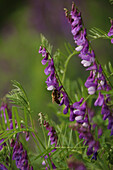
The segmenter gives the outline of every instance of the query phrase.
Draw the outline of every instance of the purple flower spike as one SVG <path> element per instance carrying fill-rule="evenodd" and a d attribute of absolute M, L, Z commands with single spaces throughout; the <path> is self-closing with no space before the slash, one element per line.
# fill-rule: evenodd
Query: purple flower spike
<path fill-rule="evenodd" d="M 25 170 L 29 169 L 30 165 L 29 167 L 28 160 L 27 151 L 24 150 L 23 147 L 22 143 L 20 143 L 16 141 L 13 149 L 13 155 L 12 159 L 16 161 L 16 165 L 18 169 L 19 168 L 21 170 Z"/>
<path fill-rule="evenodd" d="M 99 105 L 97 106 L 102 106 L 104 102 L 104 95 L 101 94 L 101 92 L 99 92 L 99 95 L 97 99 L 94 104 L 95 106 Z"/>
<path fill-rule="evenodd" d="M 50 136 L 51 145 L 55 144 L 55 146 L 57 146 L 57 142 L 58 138 L 57 134 L 54 128 L 50 126 L 48 122 L 44 121 L 44 126 L 45 126 L 48 131 L 49 129 L 48 136 Z"/>

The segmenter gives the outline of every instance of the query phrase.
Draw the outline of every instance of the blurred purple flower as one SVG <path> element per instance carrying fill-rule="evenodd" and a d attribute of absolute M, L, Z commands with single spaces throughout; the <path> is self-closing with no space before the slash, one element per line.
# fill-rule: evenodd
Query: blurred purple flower
<path fill-rule="evenodd" d="M 113 36 L 113 20 L 111 18 L 110 23 L 111 21 L 111 27 L 108 33 L 109 38 L 110 37 Z M 113 45 L 113 39 L 112 37 L 111 42 Z"/>
<path fill-rule="evenodd" d="M 0 163 L 0 170 L 8 170 L 4 165 Z"/>
<path fill-rule="evenodd" d="M 7 123 L 5 110 L 7 111 L 9 118 L 10 120 L 12 118 L 12 114 L 8 107 L 8 105 L 4 103 L 3 102 L 0 108 L 0 111 L 2 112 L 3 111 L 5 122 L 6 123 Z M 2 113 L 1 112 L 1 117 L 2 117 Z"/>
<path fill-rule="evenodd" d="M 83 162 L 80 161 L 74 158 L 70 158 L 67 160 L 68 168 L 71 170 L 86 170 L 86 168 Z"/>
<path fill-rule="evenodd" d="M 28 159 L 27 152 L 28 151 L 24 150 L 22 143 L 21 143 L 18 141 L 16 141 L 14 145 L 13 152 L 13 154 L 12 159 L 16 161 L 16 165 L 18 169 L 19 168 L 21 170 L 25 170 L 30 169 L 30 165 L 28 163 Z M 32 166 L 31 169 L 33 168 Z"/>
<path fill-rule="evenodd" d="M 99 92 L 99 95 L 97 99 L 94 104 L 95 106 L 99 105 L 97 106 L 102 106 L 104 102 L 104 95 L 101 94 L 101 92 Z"/>
<path fill-rule="evenodd" d="M 57 146 L 57 142 L 58 138 L 57 134 L 54 128 L 55 127 L 50 126 L 48 122 L 44 121 L 44 126 L 45 126 L 47 130 L 49 130 L 48 136 L 50 136 L 51 145 L 55 144 L 55 146 Z"/>

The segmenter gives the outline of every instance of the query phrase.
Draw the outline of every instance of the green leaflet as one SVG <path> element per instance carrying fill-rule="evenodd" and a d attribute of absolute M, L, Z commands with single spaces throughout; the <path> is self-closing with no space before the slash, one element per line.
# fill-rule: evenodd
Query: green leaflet
<path fill-rule="evenodd" d="M 13 83 L 12 84 L 14 88 L 15 89 L 11 89 L 13 90 L 8 94 L 6 96 L 10 101 L 12 103 L 19 106 L 21 109 L 24 109 L 24 106 L 28 111 L 29 113 L 30 109 L 30 106 L 27 95 L 23 88 L 21 84 L 15 80 L 11 82 Z"/>
<path fill-rule="evenodd" d="M 110 79 L 113 75 L 113 68 L 111 62 L 109 61 L 107 65 L 106 64 L 104 68 L 106 69 L 103 71 L 106 71 L 108 79 L 109 77 Z"/>
<path fill-rule="evenodd" d="M 22 130 L 21 129 L 21 126 L 20 119 L 18 114 L 17 107 L 14 107 L 15 115 L 16 113 L 16 118 L 18 129 Z"/>
<path fill-rule="evenodd" d="M 50 45 L 48 41 L 42 33 L 41 36 L 41 45 L 46 48 L 46 49 L 49 53 L 51 56 L 52 49 L 52 45 Z"/>
<path fill-rule="evenodd" d="M 12 116 L 13 128 L 15 131 L 15 116 L 14 107 L 12 107 Z"/>
<path fill-rule="evenodd" d="M 28 128 L 28 124 L 27 117 L 28 117 L 27 112 L 24 106 L 24 117 L 25 123 L 25 127 Z"/>
<path fill-rule="evenodd" d="M 4 113 L 2 109 L 1 113 L 2 111 L 2 124 L 4 131 L 6 129 L 5 118 L 4 117 Z"/>
<path fill-rule="evenodd" d="M 10 129 L 10 122 L 9 117 L 7 111 L 7 109 L 5 109 L 5 112 L 7 124 L 8 129 Z"/>
<path fill-rule="evenodd" d="M 106 39 L 112 39 L 106 34 L 109 34 L 104 31 L 98 28 L 94 27 L 89 30 L 91 34 L 88 35 L 92 38 L 92 40 L 101 38 Z"/>

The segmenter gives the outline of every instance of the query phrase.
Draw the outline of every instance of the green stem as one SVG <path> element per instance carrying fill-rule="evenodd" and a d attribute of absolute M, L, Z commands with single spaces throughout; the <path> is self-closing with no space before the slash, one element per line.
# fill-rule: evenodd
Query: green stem
<path fill-rule="evenodd" d="M 35 136 L 43 148 L 44 149 L 46 149 L 42 142 L 35 131 L 34 132 Z"/>
<path fill-rule="evenodd" d="M 89 98 L 89 97 L 93 95 L 88 95 L 83 101 L 81 104 L 81 105 L 86 102 Z"/>
<path fill-rule="evenodd" d="M 109 79 L 112 75 L 113 77 L 113 73 L 111 73 L 108 78 Z"/>
<path fill-rule="evenodd" d="M 32 133 L 30 134 L 33 140 L 40 152 L 41 152 L 41 150 L 39 146 L 36 141 L 37 140 L 33 137 Z"/>
<path fill-rule="evenodd" d="M 64 84 L 65 77 L 67 69 L 68 64 L 72 56 L 75 56 L 73 55 L 80 53 L 76 51 L 74 51 L 74 52 L 70 54 L 65 63 L 65 67 L 62 80 L 62 84 Z"/>
<path fill-rule="evenodd" d="M 58 79 L 58 80 L 66 94 L 71 104 L 72 103 L 73 103 L 70 98 L 64 87 L 62 83 L 56 70 L 55 68 L 55 73 Z M 52 58 L 53 58 L 47 49 L 46 50 L 48 53 L 51 59 Z M 77 51 L 76 53 L 74 52 L 73 51 L 72 56 L 78 53 Z M 41 46 L 44 48 L 45 48 L 43 45 Z"/>
<path fill-rule="evenodd" d="M 41 125 L 44 136 L 46 147 L 47 149 L 47 141 L 45 131 L 43 125 L 42 126 Z"/>

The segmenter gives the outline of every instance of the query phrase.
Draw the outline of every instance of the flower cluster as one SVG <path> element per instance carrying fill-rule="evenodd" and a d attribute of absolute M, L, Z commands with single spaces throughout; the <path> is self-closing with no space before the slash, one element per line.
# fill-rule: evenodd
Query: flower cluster
<path fill-rule="evenodd" d="M 40 125 L 44 126 L 46 129 L 46 130 L 50 131 L 48 132 L 48 136 L 50 136 L 51 145 L 55 144 L 55 148 L 57 145 L 58 138 L 57 134 L 56 129 L 55 131 L 54 127 L 50 126 L 49 122 L 45 120 L 45 118 L 43 114 L 41 113 L 39 113 L 39 119 Z M 42 163 L 42 165 L 45 165 L 43 166 L 47 165 L 48 166 L 44 169 L 50 169 L 50 168 L 47 162 L 48 156 L 49 156 L 50 160 L 51 160 L 51 164 L 53 169 L 56 169 L 56 167 L 54 163 L 53 163 L 50 157 L 51 155 L 51 153 L 49 153 L 49 155 L 44 155 L 43 154 L 44 160 Z M 57 149 L 54 149 L 50 152 L 53 152 Z"/>
<path fill-rule="evenodd" d="M 111 129 L 111 135 L 113 135 L 113 117 L 112 110 L 108 105 L 110 104 L 111 98 L 110 100 L 110 95 L 106 94 L 104 95 L 102 94 L 102 90 L 107 91 L 111 90 L 111 88 L 106 79 L 105 74 L 103 70 L 101 65 L 97 61 L 94 51 L 92 50 L 89 42 L 87 38 L 87 33 L 82 21 L 81 13 L 78 11 L 73 2 L 71 12 L 65 11 L 67 17 L 69 22 L 71 25 L 71 32 L 73 35 L 75 43 L 78 46 L 74 49 L 79 52 L 79 56 L 81 59 L 81 63 L 86 69 L 86 71 L 90 71 L 90 74 L 85 83 L 85 87 L 88 89 L 88 93 L 89 95 L 93 95 L 97 92 L 98 96 L 94 103 L 94 106 L 101 106 L 102 108 L 101 113 L 103 116 L 103 120 L 104 120 L 108 119 L 109 123 L 108 125 L 108 129 Z M 97 153 L 100 143 L 94 139 L 93 135 L 92 130 L 94 130 L 97 125 L 93 123 L 92 118 L 89 111 L 86 103 L 83 98 L 78 102 L 76 102 L 72 104 L 70 104 L 68 96 L 63 87 L 61 83 L 60 82 L 61 86 L 59 86 L 59 78 L 56 72 L 53 59 L 47 51 L 46 47 L 40 46 L 39 53 L 41 53 L 43 58 L 42 63 L 44 66 L 47 62 L 49 64 L 48 65 L 45 70 L 45 74 L 49 76 L 46 81 L 48 91 L 49 90 L 55 90 L 53 94 L 56 94 L 57 97 L 54 96 L 54 98 L 60 106 L 64 104 L 65 105 L 65 109 L 63 111 L 64 114 L 66 114 L 70 108 L 70 121 L 75 121 L 76 119 L 76 130 L 78 130 L 80 139 L 81 138 L 85 140 L 84 141 L 85 145 L 88 145 L 87 155 L 89 155 L 93 154 L 92 160 L 94 158 L 96 161 Z M 49 124 L 45 123 L 46 128 L 50 131 L 49 134 L 52 135 L 52 139 L 50 135 L 51 144 L 54 141 L 55 144 L 54 132 L 53 128 L 49 128 Z M 112 25 L 108 34 L 108 36 L 112 36 L 113 34 L 113 21 L 110 21 Z M 98 137 L 99 139 L 102 134 L 102 130 L 100 127 L 98 130 Z M 91 126 L 91 122 L 92 124 L 92 129 Z M 111 43 L 113 40 L 112 38 Z"/>
<path fill-rule="evenodd" d="M 103 74 L 102 69 L 100 64 L 98 68 L 98 66 L 96 62 L 95 55 L 93 50 L 91 50 L 89 42 L 88 42 L 86 30 L 83 25 L 82 20 L 81 14 L 75 6 L 73 2 L 72 7 L 72 9 L 70 13 L 66 10 L 66 15 L 70 24 L 71 24 L 71 31 L 73 35 L 75 43 L 78 46 L 74 49 L 80 52 L 79 55 L 80 58 L 82 59 L 81 64 L 83 64 L 84 67 L 88 67 L 87 68 L 86 70 L 90 70 L 90 75 L 87 80 L 85 84 L 85 85 L 88 89 L 88 93 L 92 95 L 93 94 L 98 90 L 104 89 L 102 90 L 104 90 L 108 88 L 107 82 L 104 75 Z"/>
<path fill-rule="evenodd" d="M 43 58 L 42 63 L 44 66 L 48 61 L 48 65 L 45 70 L 46 71 L 44 71 L 46 75 L 50 74 L 46 81 L 47 86 L 47 90 L 56 90 L 57 93 L 53 93 L 56 95 L 52 97 L 56 100 L 54 101 L 59 100 L 60 100 L 59 104 L 62 105 L 64 104 L 65 106 L 65 108 L 63 112 L 65 115 L 68 111 L 69 107 L 69 100 L 67 95 L 65 91 L 61 90 L 63 86 L 62 85 L 60 86 L 58 82 L 58 80 L 55 69 L 54 64 L 53 58 L 50 57 L 50 55 L 44 47 L 40 46 L 39 53 L 41 53 Z M 57 95 L 58 94 L 60 95 Z"/>
<path fill-rule="evenodd" d="M 77 109 L 79 110 L 75 110 L 75 114 L 77 111 L 77 115 L 78 113 L 82 115 L 77 116 L 75 119 L 77 123 L 75 123 L 72 127 L 70 124 L 70 128 L 74 129 L 72 130 L 77 130 L 79 134 L 79 138 L 82 139 L 84 139 L 83 143 L 88 146 L 87 153 L 88 157 L 89 156 L 93 154 L 93 158 L 94 156 L 97 152 L 99 149 L 99 145 L 100 147 L 99 141 L 96 141 L 93 135 L 92 131 L 94 129 L 96 125 L 92 127 L 94 128 L 92 130 L 91 128 L 91 123 L 89 121 L 89 116 L 88 118 L 89 113 L 85 114 L 84 110 L 86 110 L 85 105 L 84 108 L 81 106 L 82 107 L 81 110 Z M 102 131 L 99 127 L 98 132 L 98 137 L 99 139 L 102 134 Z M 95 160 L 97 159 L 95 155 Z M 80 103 L 79 101 L 78 103 Z M 77 106 L 77 103 L 76 104 Z"/>
<path fill-rule="evenodd" d="M 49 130 L 48 136 L 50 136 L 51 145 L 55 144 L 55 146 L 57 146 L 57 142 L 58 138 L 57 134 L 54 128 L 55 127 L 51 127 L 48 122 L 47 123 L 44 119 L 44 126 L 45 126 L 47 130 Z"/>
<path fill-rule="evenodd" d="M 28 164 L 27 155 L 27 151 L 24 151 L 23 148 L 22 143 L 19 143 L 19 141 L 14 142 L 14 139 L 12 138 L 10 143 L 10 147 L 14 147 L 13 150 L 13 154 L 12 159 L 15 160 L 16 160 L 16 164 L 17 168 L 19 168 L 23 170 L 27 170 L 26 169 L 30 170 L 30 166 Z M 7 124 L 6 114 L 6 110 L 9 118 L 10 128 L 10 129 L 7 127 L 7 131 L 10 130 L 11 129 L 12 130 L 13 128 L 12 113 L 8 107 L 8 105 L 4 103 L 2 103 L 2 105 L 0 109 L 0 111 L 4 113 L 3 114 L 1 113 L 1 117 L 4 116 L 5 123 Z M 26 134 L 26 141 L 30 140 L 29 139 L 29 132 L 22 132 Z M 3 148 L 3 146 L 7 146 L 5 142 L 4 143 L 0 145 L 0 152 Z M 15 122 L 15 127 L 18 128 L 18 125 L 16 119 Z M 20 139 L 19 138 L 19 132 L 16 136 L 16 140 Z M 4 140 L 3 137 L 0 141 L 1 144 Z M 22 129 L 24 127 L 22 123 L 21 126 Z M 0 166 L 2 167 L 2 163 Z M 31 170 L 33 169 L 31 166 Z"/>
<path fill-rule="evenodd" d="M 101 94 L 101 90 L 109 91 L 111 89 L 103 73 L 103 72 L 102 68 L 100 64 L 98 65 L 96 60 L 95 55 L 93 50 L 91 50 L 89 42 L 88 42 L 86 30 L 83 25 L 82 20 L 81 14 L 75 6 L 73 2 L 72 7 L 72 9 L 70 13 L 66 10 L 66 17 L 67 17 L 69 22 L 71 25 L 71 31 L 73 35 L 75 43 L 78 46 L 74 49 L 80 52 L 78 56 L 82 59 L 81 63 L 82 63 L 84 67 L 87 67 L 87 69 L 85 69 L 90 71 L 90 74 L 85 83 L 86 88 L 88 89 L 88 93 L 91 95 L 95 94 L 96 90 L 98 93 L 98 97 L 94 104 L 96 106 L 102 106 L 102 110 L 101 113 L 103 116 L 103 120 L 106 120 L 108 117 L 109 122 L 108 127 L 108 129 L 111 129 L 111 136 L 113 133 L 113 118 L 112 111 L 108 106 L 110 100 L 110 96 Z M 111 23 L 112 25 L 108 34 L 108 36 L 112 36 L 113 34 L 113 22 L 111 19 Z M 113 40 L 113 39 L 111 40 L 112 42 Z"/>
<path fill-rule="evenodd" d="M 70 121 L 74 121 L 75 120 L 79 123 L 83 123 L 84 121 L 84 119 L 83 121 L 86 110 L 86 103 L 85 101 L 82 105 L 82 103 L 84 99 L 85 98 L 81 98 L 79 102 L 75 102 L 74 104 L 70 106 Z"/>
<path fill-rule="evenodd" d="M 44 71 L 46 75 L 50 74 L 46 82 L 48 91 L 49 90 L 53 90 L 53 89 L 57 90 L 59 94 L 59 98 L 57 99 L 60 99 L 59 105 L 65 105 L 65 110 L 64 108 L 63 112 L 65 115 L 68 111 L 69 108 L 70 110 L 70 121 L 75 121 L 79 123 L 82 129 L 85 128 L 89 128 L 90 126 L 88 122 L 88 117 L 86 114 L 86 102 L 82 103 L 84 99 L 82 97 L 81 100 L 78 102 L 73 103 L 75 104 L 70 105 L 68 97 L 66 93 L 62 90 L 62 86 L 59 86 L 58 80 L 56 74 L 54 65 L 53 58 L 50 58 L 49 60 L 49 54 L 45 48 L 41 46 L 39 50 L 39 53 L 41 53 L 43 58 L 42 63 L 44 66 L 48 61 L 48 65 Z M 95 62 L 95 58 L 93 50 L 90 54 L 90 51 L 87 49 L 89 48 L 88 41 L 86 37 L 86 30 L 80 32 L 80 36 L 79 34 L 79 30 L 80 31 L 82 27 L 82 23 L 80 13 L 78 15 L 77 10 L 76 10 L 71 13 L 72 19 L 71 18 L 72 28 L 72 32 L 76 41 L 78 46 L 77 49 L 81 50 L 81 55 L 84 55 L 84 59 L 82 56 L 82 63 L 84 63 L 85 59 L 88 61 L 86 62 L 91 64 L 83 64 L 89 67 L 93 62 L 95 66 L 96 65 Z M 50 138 L 51 142 L 51 144 L 54 143 L 56 144 L 56 134 L 52 127 L 49 126 L 48 122 L 45 122 L 46 129 L 50 130 L 49 131 Z M 92 137 L 92 134 L 91 137 L 88 142 L 86 138 L 85 142 L 89 145 L 89 150 L 91 150 L 92 149 L 92 153 L 91 151 L 90 154 L 95 154 L 95 153 L 99 148 L 99 146 L 97 150 L 95 149 L 93 150 L 95 147 L 93 144 L 90 147 L 90 143 L 95 143 L 95 141 Z M 88 86 L 89 84 L 88 89 L 91 94 L 94 89 L 93 85 L 97 84 L 97 80 L 96 79 L 94 83 L 94 78 L 92 81 L 88 79 L 86 83 Z M 87 132 L 87 135 L 90 136 L 91 130 L 90 128 L 88 132 L 86 131 L 84 134 L 83 138 L 85 138 L 86 132 Z M 91 66 L 89 69 L 93 67 L 93 68 L 97 68 L 94 66 Z M 77 15 L 77 19 L 76 16 L 74 17 L 75 13 Z M 86 57 L 85 54 L 85 53 L 87 53 Z M 90 60 L 87 58 L 90 57 Z M 93 70 L 91 73 L 93 74 Z M 74 21 L 72 20 L 75 19 Z M 97 86 L 95 89 L 96 90 Z M 77 26 L 77 30 L 76 28 Z M 62 98 L 61 96 L 62 94 Z"/>
<path fill-rule="evenodd" d="M 21 143 L 18 141 L 16 141 L 14 145 L 15 146 L 12 145 L 13 148 L 14 146 L 13 151 L 13 155 L 12 159 L 16 161 L 16 165 L 18 169 L 19 168 L 21 170 L 33 170 L 33 167 L 28 164 L 28 160 L 27 151 L 24 150 L 22 143 Z"/>
<path fill-rule="evenodd" d="M 71 169 L 82 170 L 86 170 L 86 168 L 84 164 L 82 164 L 84 163 L 80 161 L 75 159 L 72 157 L 70 158 L 69 158 L 67 162 L 68 164 L 68 168 Z"/>

